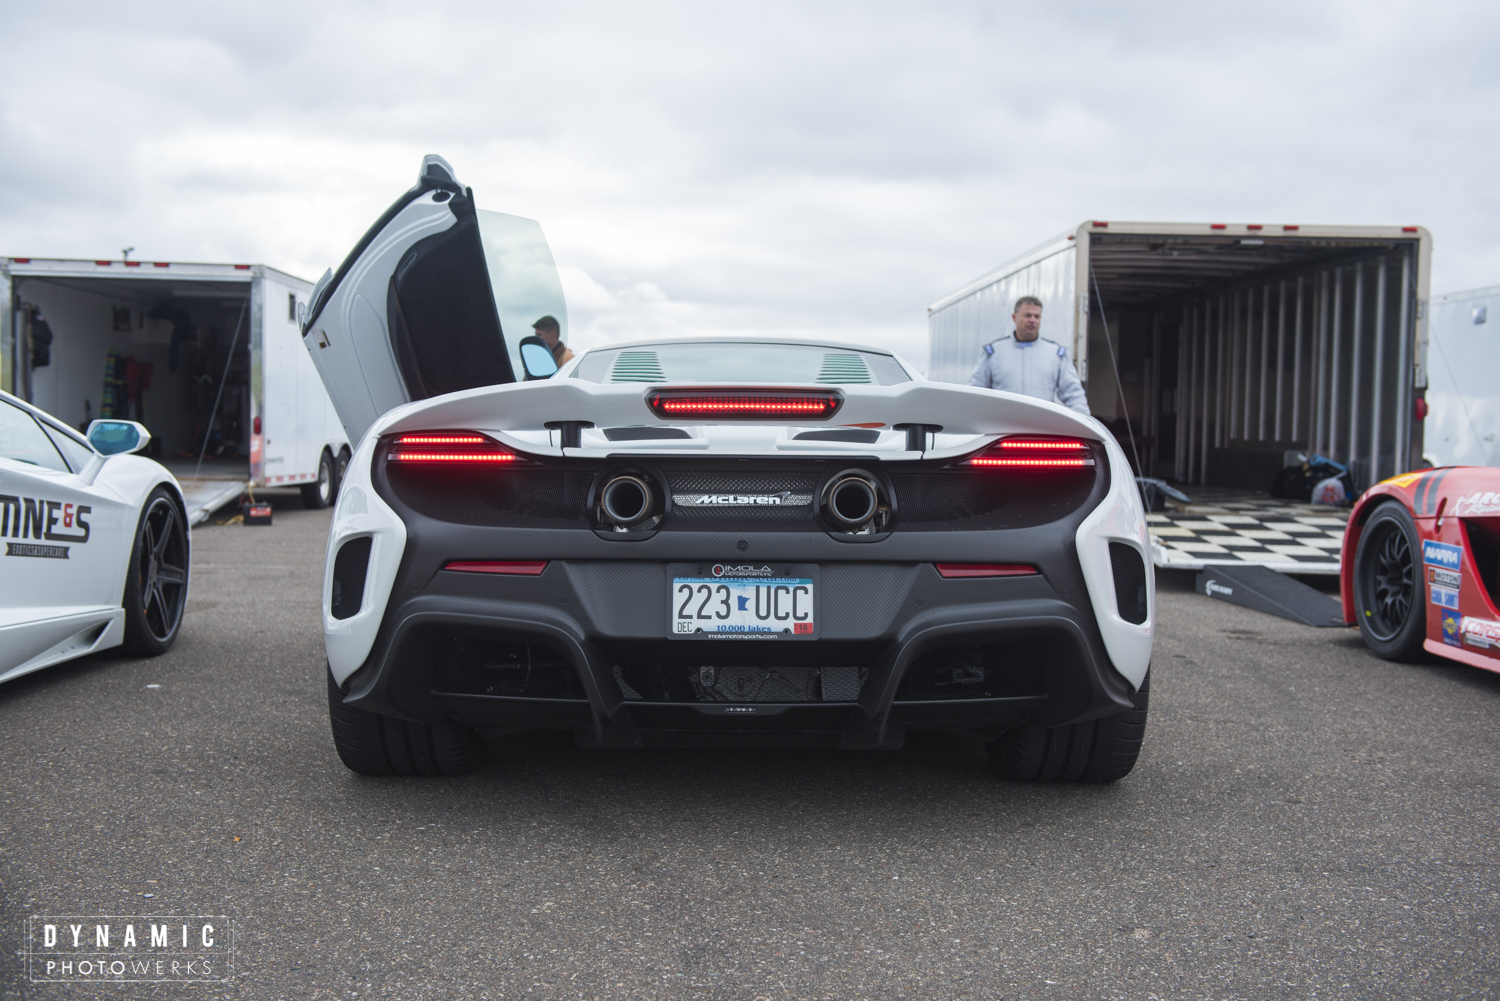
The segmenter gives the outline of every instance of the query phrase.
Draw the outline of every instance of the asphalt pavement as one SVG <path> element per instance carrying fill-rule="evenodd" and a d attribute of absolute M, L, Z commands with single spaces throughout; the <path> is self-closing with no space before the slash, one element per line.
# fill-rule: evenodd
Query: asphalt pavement
<path fill-rule="evenodd" d="M 1310 628 L 1192 594 L 1190 577 L 1161 580 L 1150 724 L 1138 768 L 1115 786 L 1023 786 L 995 779 L 977 742 L 916 734 L 900 752 L 581 751 L 560 733 L 507 737 L 483 772 L 458 779 L 364 779 L 342 768 L 329 737 L 317 608 L 328 512 L 303 511 L 293 492 L 277 495 L 273 526 L 205 525 L 195 531 L 191 597 L 181 639 L 168 655 L 142 661 L 99 655 L 0 686 L 0 937 L 15 958 L 0 961 L 0 996 L 7 998 L 836 998 L 1495 998 L 1499 979 L 1500 677 L 1453 664 L 1394 665 L 1373 658 L 1351 630 Z M 221 984 L 52 985 L 27 982 L 23 962 L 27 917 L 48 914 L 225 914 L 234 920 L 234 977 Z"/>

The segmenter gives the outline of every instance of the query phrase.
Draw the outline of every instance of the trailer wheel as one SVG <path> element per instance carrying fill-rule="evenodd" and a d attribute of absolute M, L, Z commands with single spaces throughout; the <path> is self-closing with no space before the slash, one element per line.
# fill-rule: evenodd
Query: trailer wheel
<path fill-rule="evenodd" d="M 337 753 L 346 767 L 362 775 L 449 776 L 472 772 L 484 764 L 487 746 L 474 730 L 452 723 L 424 724 L 387 717 L 343 704 L 343 697 L 329 671 L 327 680 L 331 728 Z"/>
<path fill-rule="evenodd" d="M 1356 620 L 1366 646 L 1380 658 L 1395 661 L 1413 661 L 1421 658 L 1426 637 L 1427 616 L 1421 580 L 1420 541 L 1414 521 L 1402 503 L 1388 502 L 1378 506 L 1365 523 L 1356 551 L 1353 577 Z"/>
<path fill-rule="evenodd" d="M 335 463 L 335 470 L 333 496 L 336 500 L 346 474 L 351 457 L 349 448 L 346 446 L 340 450 Z"/>
<path fill-rule="evenodd" d="M 331 506 L 336 496 L 336 487 L 334 469 L 334 463 L 329 451 L 325 448 L 320 457 L 317 478 L 313 483 L 306 484 L 301 487 L 301 495 L 304 507 L 311 509 L 322 509 Z"/>
<path fill-rule="evenodd" d="M 1132 698 L 1134 708 L 1098 719 L 1070 725 L 1049 728 L 1028 724 L 1008 732 L 987 747 L 989 759 L 997 774 L 1014 781 L 1034 781 L 1111 783 L 1129 774 L 1137 761 L 1143 741 L 1148 712 L 1150 674 Z"/>

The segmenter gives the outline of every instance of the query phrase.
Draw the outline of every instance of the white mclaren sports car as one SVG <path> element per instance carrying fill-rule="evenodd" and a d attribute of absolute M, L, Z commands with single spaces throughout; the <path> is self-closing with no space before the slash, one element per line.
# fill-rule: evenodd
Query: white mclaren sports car
<path fill-rule="evenodd" d="M 151 437 L 143 426 L 129 421 L 95 420 L 86 437 L 8 393 L 0 392 L 0 538 L 5 545 L 0 583 L 0 681 L 121 644 L 133 656 L 165 653 L 178 636 L 188 589 L 189 535 L 179 484 L 161 464 L 131 453 L 145 447 Z"/>
<path fill-rule="evenodd" d="M 987 740 L 997 771 L 1015 780 L 1114 781 L 1132 770 L 1145 732 L 1155 601 L 1145 516 L 1128 461 L 1105 428 L 1058 405 L 989 390 L 929 382 L 894 354 L 838 344 L 744 338 L 654 341 L 587 350 L 558 369 L 541 337 L 505 339 L 543 314 L 566 318 L 550 255 L 534 223 L 480 211 L 443 161 L 429 157 L 418 183 L 314 291 L 303 333 L 356 447 L 341 489 L 329 537 L 322 605 L 334 745 L 346 766 L 363 774 L 455 774 L 478 766 L 489 734 L 566 727 L 583 746 L 811 746 L 894 749 L 915 728 L 966 732 Z"/>

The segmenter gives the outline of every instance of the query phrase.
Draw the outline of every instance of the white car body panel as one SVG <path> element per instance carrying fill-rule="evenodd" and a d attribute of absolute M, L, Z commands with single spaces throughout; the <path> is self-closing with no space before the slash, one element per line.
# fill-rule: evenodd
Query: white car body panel
<path fill-rule="evenodd" d="M 168 485 L 181 505 L 181 489 L 174 477 L 156 461 L 136 455 L 95 456 L 77 473 L 57 471 L 0 456 L 0 573 L 0 682 L 122 643 L 124 638 L 122 600 L 126 574 L 143 504 L 157 485 Z M 2 401 L 44 418 L 46 414 L 5 393 Z M 42 517 L 41 525 L 27 520 L 27 500 Z M 63 559 L 24 554 L 65 550 Z M 79 506 L 86 508 L 86 533 L 77 521 Z"/>
<path fill-rule="evenodd" d="M 322 606 L 327 654 L 335 680 L 341 684 L 365 661 L 375 641 L 405 545 L 405 525 L 371 488 L 369 466 L 377 440 L 384 434 L 428 430 L 474 430 L 486 433 L 521 452 L 539 456 L 680 455 L 684 443 L 700 454 L 829 456 L 874 453 L 893 465 L 906 461 L 963 457 L 1002 435 L 1020 433 L 1073 436 L 1104 442 L 1110 459 L 1112 490 L 1078 530 L 1077 545 L 1090 596 L 1107 649 L 1119 672 L 1138 687 L 1149 667 L 1154 631 L 1155 600 L 1145 513 L 1130 466 L 1115 440 L 1101 424 L 1058 404 L 986 389 L 929 382 L 921 378 L 893 386 L 842 385 L 844 404 L 831 421 L 719 424 L 657 419 L 644 402 L 652 385 L 599 383 L 556 377 L 550 380 L 472 389 L 396 408 L 374 423 L 361 441 L 336 509 L 328 540 Z M 798 442 L 792 450 L 788 431 L 876 422 L 940 424 L 945 431 L 929 437 L 926 452 L 905 451 L 905 432 L 883 435 L 877 446 Z M 374 539 L 363 604 L 353 617 L 339 621 L 330 616 L 334 557 L 346 540 L 368 534 Z M 1141 626 L 1124 621 L 1117 612 L 1108 544 L 1122 541 L 1141 553 L 1146 568 L 1149 616 Z M 581 448 L 563 449 L 545 423 L 564 420 L 590 421 L 597 427 L 670 424 L 690 429 L 695 438 L 674 442 L 655 440 L 610 442 L 585 432 Z"/>

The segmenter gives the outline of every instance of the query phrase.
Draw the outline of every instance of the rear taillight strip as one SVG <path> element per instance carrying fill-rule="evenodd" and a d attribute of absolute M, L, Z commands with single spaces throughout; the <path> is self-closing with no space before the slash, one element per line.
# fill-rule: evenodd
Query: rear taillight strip
<path fill-rule="evenodd" d="M 1089 444 L 1086 440 L 1066 437 L 1013 435 L 999 439 L 983 451 L 967 460 L 964 464 L 974 467 L 1042 470 L 1076 469 L 1095 466 L 1095 460 L 1091 457 Z"/>
<path fill-rule="evenodd" d="M 439 430 L 399 435 L 392 441 L 387 457 L 388 461 L 398 463 L 444 464 L 449 463 L 470 465 L 511 464 L 524 461 L 520 456 L 489 436 L 477 432 L 457 430 Z"/>
<path fill-rule="evenodd" d="M 490 452 L 478 453 L 412 452 L 394 451 L 389 456 L 390 461 L 411 462 L 482 462 L 501 463 L 517 461 L 518 457 L 512 453 Z"/>

